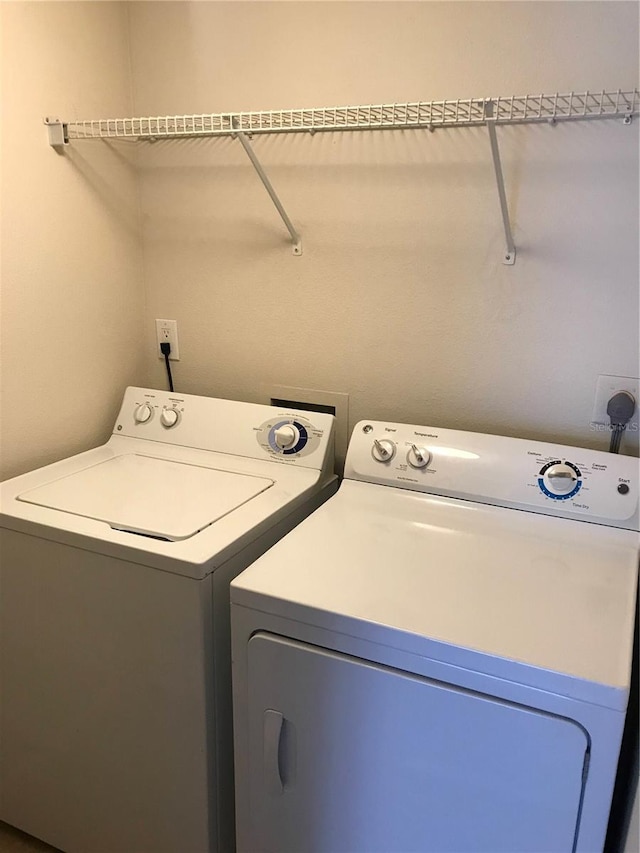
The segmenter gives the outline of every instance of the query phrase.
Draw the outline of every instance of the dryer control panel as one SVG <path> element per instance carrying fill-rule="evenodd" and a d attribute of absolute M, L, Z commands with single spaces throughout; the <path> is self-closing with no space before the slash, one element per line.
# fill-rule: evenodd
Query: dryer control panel
<path fill-rule="evenodd" d="M 263 459 L 333 472 L 334 436 L 334 417 L 328 414 L 297 411 L 283 411 L 271 406 L 131 387 L 127 390 L 112 434 L 241 456 Z"/>
<path fill-rule="evenodd" d="M 355 427 L 347 454 L 345 477 L 400 488 L 571 518 L 638 530 L 639 459 L 605 452 L 518 439 L 430 427 L 363 420 Z"/>

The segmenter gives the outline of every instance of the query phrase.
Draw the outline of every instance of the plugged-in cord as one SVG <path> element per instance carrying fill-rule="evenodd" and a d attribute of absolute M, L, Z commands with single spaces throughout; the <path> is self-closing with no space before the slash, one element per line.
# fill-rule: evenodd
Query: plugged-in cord
<path fill-rule="evenodd" d="M 636 401 L 634 396 L 628 391 L 619 391 L 609 399 L 607 407 L 607 413 L 610 419 L 611 433 L 609 452 L 618 453 L 623 433 L 627 425 L 634 413 L 636 406 Z"/>
<path fill-rule="evenodd" d="M 164 356 L 169 385 L 169 389 L 172 393 L 174 390 L 172 376 L 169 358 L 171 350 L 171 346 L 169 342 L 161 342 L 160 347 L 161 351 Z"/>

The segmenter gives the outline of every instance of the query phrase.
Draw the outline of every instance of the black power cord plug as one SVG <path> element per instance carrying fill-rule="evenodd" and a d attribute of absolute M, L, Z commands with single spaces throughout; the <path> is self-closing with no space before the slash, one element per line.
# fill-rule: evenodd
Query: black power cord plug
<path fill-rule="evenodd" d="M 174 390 L 173 383 L 170 365 L 169 356 L 171 351 L 171 347 L 170 343 L 165 341 L 160 343 L 160 349 L 162 354 L 164 355 L 166 368 L 168 377 L 169 389 L 172 393 Z"/>
<path fill-rule="evenodd" d="M 636 401 L 634 396 L 628 391 L 619 391 L 610 398 L 607 405 L 607 413 L 610 419 L 611 428 L 612 429 L 609 452 L 618 453 L 622 435 L 636 408 Z"/>

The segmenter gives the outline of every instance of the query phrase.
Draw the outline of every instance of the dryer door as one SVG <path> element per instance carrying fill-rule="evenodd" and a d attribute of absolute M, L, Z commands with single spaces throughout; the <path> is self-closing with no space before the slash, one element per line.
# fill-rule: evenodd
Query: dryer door
<path fill-rule="evenodd" d="M 573 850 L 581 803 L 587 736 L 580 726 L 568 720 L 368 662 L 260 632 L 249 641 L 249 741 L 251 840 L 248 850 L 275 853 L 336 853 L 340 851 L 446 853 L 553 853 Z"/>

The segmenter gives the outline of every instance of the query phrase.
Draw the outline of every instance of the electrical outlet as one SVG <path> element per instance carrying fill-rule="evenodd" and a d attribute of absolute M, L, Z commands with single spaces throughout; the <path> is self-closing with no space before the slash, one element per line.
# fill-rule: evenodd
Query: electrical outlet
<path fill-rule="evenodd" d="M 164 342 L 168 342 L 171 348 L 169 356 L 169 360 L 179 361 L 179 353 L 177 320 L 155 319 L 156 327 L 157 349 L 158 358 L 165 358 L 160 348 L 160 344 Z"/>
<path fill-rule="evenodd" d="M 636 401 L 636 409 L 626 428 L 630 432 L 637 432 L 639 422 L 640 382 L 638 378 L 602 375 L 598 379 L 596 387 L 595 399 L 591 423 L 594 424 L 605 425 L 608 429 L 610 420 L 606 410 L 609 401 L 618 391 L 628 391 L 633 395 Z"/>

